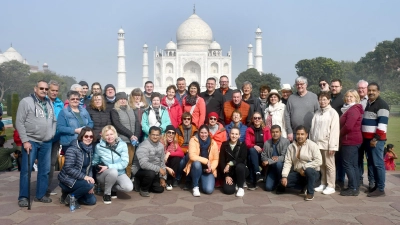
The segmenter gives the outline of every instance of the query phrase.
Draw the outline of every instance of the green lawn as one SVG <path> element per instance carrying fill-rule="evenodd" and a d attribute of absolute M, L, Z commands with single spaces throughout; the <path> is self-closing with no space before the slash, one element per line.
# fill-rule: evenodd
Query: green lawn
<path fill-rule="evenodd" d="M 389 120 L 387 135 L 387 140 L 386 144 L 392 144 L 394 145 L 395 153 L 400 156 L 400 117 L 398 116 L 391 116 L 390 115 Z M 400 163 L 399 165 L 398 169 L 400 169 Z M 399 160 L 398 162 L 399 164 L 400 162 Z"/>

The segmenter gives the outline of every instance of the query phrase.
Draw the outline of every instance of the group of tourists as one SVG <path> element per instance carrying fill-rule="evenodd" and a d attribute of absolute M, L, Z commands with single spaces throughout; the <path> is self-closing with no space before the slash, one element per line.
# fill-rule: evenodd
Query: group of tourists
<path fill-rule="evenodd" d="M 303 190 L 305 200 L 313 200 L 315 191 L 329 195 L 338 190 L 342 196 L 357 196 L 363 179 L 363 159 L 366 152 L 368 168 L 369 197 L 385 196 L 385 173 L 384 150 L 389 112 L 389 107 L 380 96 L 380 88 L 377 83 L 360 80 L 356 88 L 343 93 L 341 80 L 335 79 L 328 81 L 322 77 L 319 82 L 321 92 L 317 95 L 307 90 L 307 78 L 299 76 L 295 80 L 295 93 L 290 84 L 283 84 L 280 90 L 272 89 L 266 84 L 260 86 L 259 96 L 252 95 L 252 83 L 245 81 L 240 90 L 230 90 L 228 76 L 220 76 L 218 89 L 216 78 L 208 78 L 205 91 L 201 92 L 199 82 L 193 82 L 188 85 L 183 77 L 177 79 L 176 85 L 168 86 L 164 95 L 153 91 L 155 85 L 150 81 L 146 81 L 143 92 L 138 87 L 129 93 L 117 92 L 113 84 L 108 84 L 103 88 L 97 81 L 90 86 L 84 81 L 72 85 L 65 102 L 58 98 L 59 84 L 55 81 L 37 81 L 33 94 L 20 100 L 16 120 L 16 127 L 22 142 L 22 165 L 20 177 L 19 207 L 28 207 L 28 168 L 37 158 L 38 168 L 35 201 L 49 203 L 54 193 L 52 183 L 55 165 L 60 153 L 64 159 L 58 178 L 62 193 L 60 203 L 68 205 L 72 195 L 78 200 L 77 209 L 81 204 L 90 205 L 96 204 L 95 187 L 103 191 L 103 203 L 108 204 L 122 192 L 138 191 L 142 197 L 149 197 L 151 193 L 161 193 L 182 185 L 183 189 L 192 191 L 193 196 L 198 197 L 202 193 L 211 194 L 217 186 L 225 193 L 243 197 L 246 190 L 254 190 L 261 185 L 267 191 L 275 191 L 277 195 L 284 193 L 287 188 L 297 188 Z M 344 183 L 346 174 L 348 179 L 347 188 Z M 389 148 L 393 158 L 397 156 Z"/>

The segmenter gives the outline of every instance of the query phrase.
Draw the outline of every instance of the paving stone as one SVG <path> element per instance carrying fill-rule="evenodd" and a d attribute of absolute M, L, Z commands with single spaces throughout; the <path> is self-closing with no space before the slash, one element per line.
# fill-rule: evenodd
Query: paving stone
<path fill-rule="evenodd" d="M 275 218 L 270 216 L 264 215 L 256 215 L 254 216 L 251 217 L 247 218 L 246 217 L 246 221 L 248 225 L 262 225 L 266 224 L 271 225 L 278 225 L 280 224 L 278 220 L 278 219 Z"/>
<path fill-rule="evenodd" d="M 393 196 L 385 195 L 387 196 L 379 197 L 366 197 L 365 199 L 366 201 L 377 202 L 400 202 L 400 196 Z"/>
<path fill-rule="evenodd" d="M 386 171 L 387 173 L 386 177 L 386 181 L 388 181 L 396 185 L 400 185 L 400 174 L 397 173 L 395 174 L 391 172 Z"/>
<path fill-rule="evenodd" d="M 48 215 L 38 215 L 30 217 L 29 218 L 25 220 L 18 224 L 23 225 L 37 225 L 50 224 L 54 224 L 60 217 L 56 215 L 51 215 L 52 214 Z"/>
<path fill-rule="evenodd" d="M 303 201 L 305 202 L 293 204 L 293 208 L 297 211 L 295 212 L 300 216 L 304 216 L 312 218 L 319 218 L 327 215 L 328 213 L 319 205 L 315 203 L 309 202 Z"/>
<path fill-rule="evenodd" d="M 6 196 L 1 196 L 0 194 L 1 198 L 0 196 L 0 201 L 1 203 L 10 202 L 14 202 L 14 203 L 18 202 L 18 201 L 15 196 L 10 195 Z"/>
<path fill-rule="evenodd" d="M 9 219 L 0 219 L 0 224 L 3 225 L 9 225 L 14 224 L 14 221 Z"/>
<path fill-rule="evenodd" d="M 398 202 L 390 204 L 390 206 L 397 210 L 399 213 L 400 211 L 400 202 Z"/>
<path fill-rule="evenodd" d="M 132 224 L 121 220 L 113 219 L 102 219 L 98 220 L 82 219 L 74 219 L 69 221 L 59 222 L 56 224 L 61 225 L 72 225 L 70 224 L 77 225 L 125 225 Z"/>
<path fill-rule="evenodd" d="M 312 225 L 312 224 L 309 220 L 301 219 L 295 219 L 297 220 L 292 220 L 288 222 L 284 223 L 284 225 Z"/>
<path fill-rule="evenodd" d="M 22 208 L 18 206 L 17 201 L 16 199 L 14 203 L 8 203 L 0 205 L 0 217 L 7 216 L 12 214 L 22 209 L 28 209 L 26 208 Z"/>
<path fill-rule="evenodd" d="M 243 198 L 243 203 L 255 206 L 259 206 L 264 205 L 271 204 L 271 202 L 267 195 L 265 193 L 253 192 L 246 192 L 246 193 Z"/>
<path fill-rule="evenodd" d="M 94 207 L 87 215 L 95 219 L 104 218 L 110 217 L 117 216 L 124 207 L 126 205 L 119 203 L 115 202 L 111 202 L 113 203 L 108 205 L 101 203 L 103 202 L 99 202 L 99 204 Z"/>
<path fill-rule="evenodd" d="M 205 225 L 203 224 L 212 225 L 245 225 L 242 223 L 230 220 L 207 220 L 209 221 L 201 220 L 183 220 L 175 222 L 167 224 L 170 225 L 189 225 L 187 224 L 194 225 Z"/>
<path fill-rule="evenodd" d="M 206 202 L 208 203 L 201 203 L 194 206 L 194 211 L 192 215 L 200 218 L 207 219 L 211 219 L 222 215 L 223 210 L 223 206 L 222 205 L 211 202 Z"/>
<path fill-rule="evenodd" d="M 364 225 L 375 225 L 377 224 L 382 225 L 389 225 L 394 224 L 394 223 L 385 217 L 373 215 L 363 214 L 356 217 L 357 221 Z"/>
<path fill-rule="evenodd" d="M 201 194 L 201 197 L 193 197 L 192 195 L 190 196 L 179 198 L 182 200 L 188 201 L 191 202 L 211 202 L 209 201 L 216 202 L 228 202 L 233 201 L 237 199 L 234 195 L 216 194 L 207 195 L 205 194 Z"/>
<path fill-rule="evenodd" d="M 265 206 L 257 207 L 241 206 L 243 207 L 238 207 L 230 208 L 223 211 L 239 214 L 265 214 L 280 213 L 284 213 L 288 211 L 293 210 L 291 209 L 278 206 Z"/>
<path fill-rule="evenodd" d="M 327 225 L 325 224 L 334 225 L 354 225 L 359 223 L 353 223 L 346 221 L 338 219 L 319 219 L 314 221 L 313 220 L 313 224 L 320 225 Z"/>
<path fill-rule="evenodd" d="M 304 195 L 292 194 L 279 194 L 281 195 L 276 195 L 273 197 L 268 198 L 272 201 L 282 201 L 299 202 L 303 202 L 304 200 Z"/>
<path fill-rule="evenodd" d="M 176 203 L 176 202 L 178 198 L 178 194 L 176 193 L 170 192 L 172 191 L 168 191 L 161 194 L 154 194 L 150 202 L 151 204 L 160 205 L 167 205 Z"/>
<path fill-rule="evenodd" d="M 344 213 L 368 213 L 383 214 L 394 210 L 390 208 L 386 208 L 377 206 L 338 206 L 334 207 L 325 209 L 328 211 Z"/>
<path fill-rule="evenodd" d="M 135 207 L 122 210 L 133 214 L 177 214 L 189 211 L 191 211 L 190 209 L 178 206 L 137 206 L 139 207 Z"/>
<path fill-rule="evenodd" d="M 148 216 L 141 217 L 137 219 L 136 220 L 134 224 L 135 225 L 145 225 L 150 224 L 165 225 L 167 222 L 168 218 L 164 217 L 165 216 L 155 215 L 150 215 Z"/>

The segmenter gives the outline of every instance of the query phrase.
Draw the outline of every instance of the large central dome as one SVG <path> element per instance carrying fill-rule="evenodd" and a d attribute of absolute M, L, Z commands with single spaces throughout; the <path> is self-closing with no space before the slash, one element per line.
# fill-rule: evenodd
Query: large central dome
<path fill-rule="evenodd" d="M 208 24 L 201 19 L 200 17 L 193 13 L 189 18 L 180 25 L 178 29 L 176 34 L 177 44 L 178 49 L 193 51 L 201 50 L 206 51 L 209 47 L 212 41 L 213 37 L 212 31 Z"/>

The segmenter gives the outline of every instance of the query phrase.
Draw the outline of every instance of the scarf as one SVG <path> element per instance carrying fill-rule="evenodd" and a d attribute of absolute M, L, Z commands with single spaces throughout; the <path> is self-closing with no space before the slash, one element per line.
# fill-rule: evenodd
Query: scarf
<path fill-rule="evenodd" d="M 165 151 L 164 151 L 165 153 L 169 152 L 171 153 L 176 151 L 176 147 L 174 142 L 173 139 L 170 143 L 167 139 L 166 142 L 167 142 L 165 146 Z"/>
<path fill-rule="evenodd" d="M 261 107 L 265 109 L 267 105 L 267 99 L 263 99 L 259 98 Z"/>
<path fill-rule="evenodd" d="M 170 100 L 167 98 L 165 98 L 166 102 L 167 105 L 170 110 L 171 106 L 173 106 L 175 102 L 175 98 L 174 98 L 171 100 Z"/>
<path fill-rule="evenodd" d="M 135 102 L 137 103 L 133 103 L 135 104 L 135 108 L 140 108 L 144 106 L 144 103 L 142 102 Z"/>
<path fill-rule="evenodd" d="M 156 116 L 156 120 L 161 123 L 160 110 L 160 108 L 153 108 L 154 111 Z"/>
<path fill-rule="evenodd" d="M 31 97 L 35 99 L 41 107 L 43 111 L 44 115 L 44 116 L 47 120 L 49 118 L 49 114 L 47 106 L 47 101 L 46 97 L 42 100 L 39 99 L 36 94 L 31 94 Z M 38 112 L 36 109 L 36 105 L 35 108 L 35 116 L 38 117 L 39 117 Z M 51 111 L 50 113 L 52 113 Z"/>
<path fill-rule="evenodd" d="M 115 101 L 116 97 L 115 95 L 114 97 L 110 99 L 106 96 L 106 101 L 112 103 L 116 102 Z"/>
<path fill-rule="evenodd" d="M 266 118 L 266 125 L 269 129 L 273 125 L 272 123 L 272 119 L 274 112 L 275 112 L 281 109 L 280 101 L 279 103 L 278 101 L 275 105 L 271 105 L 271 104 L 268 106 L 267 113 L 268 114 Z"/>
<path fill-rule="evenodd" d="M 209 126 L 210 133 L 214 135 L 218 130 L 219 126 L 217 122 L 214 126 L 209 125 L 208 128 Z"/>
<path fill-rule="evenodd" d="M 197 95 L 195 96 L 187 95 L 186 98 L 186 105 L 188 105 L 192 106 L 196 105 L 197 99 Z"/>
<path fill-rule="evenodd" d="M 342 108 L 341 109 L 341 110 L 343 114 L 350 108 L 357 103 L 352 103 L 350 104 L 344 104 Z"/>
<path fill-rule="evenodd" d="M 208 159 L 209 155 L 208 149 L 210 145 L 211 141 L 211 138 L 208 136 L 206 140 L 204 142 L 199 136 L 198 138 L 200 146 L 200 156 Z"/>
<path fill-rule="evenodd" d="M 161 119 L 159 113 L 159 108 L 153 108 L 151 105 L 148 109 L 148 116 L 149 126 L 155 126 L 160 127 L 161 123 Z"/>

